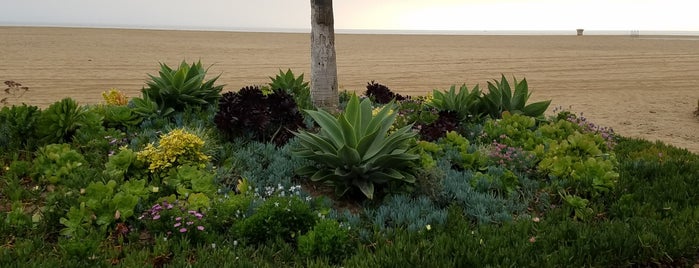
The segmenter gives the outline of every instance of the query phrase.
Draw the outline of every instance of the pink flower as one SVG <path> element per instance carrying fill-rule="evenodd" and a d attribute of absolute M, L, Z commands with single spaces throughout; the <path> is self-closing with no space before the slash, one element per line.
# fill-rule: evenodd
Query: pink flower
<path fill-rule="evenodd" d="M 181 226 L 181 223 L 177 222 L 179 223 L 175 223 L 173 227 L 177 227 Z"/>
<path fill-rule="evenodd" d="M 183 233 L 187 232 L 187 228 L 183 228 L 179 229 L 180 234 L 181 233 Z"/>
<path fill-rule="evenodd" d="M 193 223 L 194 222 L 190 221 L 185 224 L 189 225 L 192 225 Z"/>
<path fill-rule="evenodd" d="M 178 217 L 174 219 L 177 221 L 181 221 L 182 219 L 182 217 Z"/>
<path fill-rule="evenodd" d="M 203 226 L 197 226 L 197 229 L 201 231 L 204 231 L 205 227 Z"/>
<path fill-rule="evenodd" d="M 529 240 L 530 243 L 532 243 L 536 242 L 536 237 L 532 236 Z"/>
<path fill-rule="evenodd" d="M 159 219 L 161 217 L 159 216 L 161 215 L 157 214 L 153 216 L 152 219 L 155 220 Z"/>

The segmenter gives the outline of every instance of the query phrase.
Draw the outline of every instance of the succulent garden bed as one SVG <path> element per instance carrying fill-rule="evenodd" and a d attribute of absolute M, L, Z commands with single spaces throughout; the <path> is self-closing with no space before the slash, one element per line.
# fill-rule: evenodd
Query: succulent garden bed
<path fill-rule="evenodd" d="M 151 76 L 140 97 L 129 99 L 117 90 L 105 92 L 103 104 L 80 105 L 68 97 L 44 109 L 29 105 L 3 106 L 0 115 L 0 264 L 19 267 L 138 266 L 371 267 L 561 266 L 693 266 L 699 255 L 699 156 L 673 146 L 622 137 L 571 112 L 555 109 L 553 116 L 544 114 L 551 101 L 528 103 L 527 81 L 501 79 L 488 82 L 487 92 L 463 85 L 417 97 L 397 95 L 385 86 L 372 81 L 363 95 L 342 92 L 339 111 L 315 110 L 310 99 L 308 84 L 290 71 L 278 73 L 268 84 L 222 93 L 224 87 L 208 79 L 200 63 L 182 64 L 176 70 L 162 64 L 159 76 Z"/>

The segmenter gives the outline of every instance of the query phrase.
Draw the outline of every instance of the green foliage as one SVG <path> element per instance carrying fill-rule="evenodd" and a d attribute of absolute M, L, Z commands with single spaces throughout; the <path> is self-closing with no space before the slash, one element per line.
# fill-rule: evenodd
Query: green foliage
<path fill-rule="evenodd" d="M 235 195 L 230 195 L 220 196 L 214 199 L 213 200 L 210 208 L 207 212 L 207 223 L 210 230 L 217 233 L 224 233 L 235 224 L 241 220 L 248 214 L 253 199 L 250 195 L 242 194 L 237 194 Z"/>
<path fill-rule="evenodd" d="M 172 189 L 178 194 L 183 196 L 187 196 L 194 193 L 203 193 L 208 196 L 213 196 L 216 192 L 216 186 L 214 182 L 215 173 L 190 165 L 181 165 L 169 170 L 170 171 L 167 177 L 163 179 L 163 185 L 164 185 Z"/>
<path fill-rule="evenodd" d="M 456 132 L 452 131 L 446 134 L 445 138 L 439 140 L 438 143 L 444 150 L 446 158 L 454 165 L 462 169 L 477 170 L 483 170 L 487 165 L 488 159 L 486 155 L 479 151 L 477 146 L 473 145 L 465 138 Z"/>
<path fill-rule="evenodd" d="M 38 149 L 36 157 L 33 162 L 35 178 L 40 182 L 54 184 L 60 183 L 70 185 L 72 180 L 76 175 L 76 171 L 83 166 L 86 162 L 83 156 L 78 152 L 73 149 L 67 144 L 50 144 Z"/>
<path fill-rule="evenodd" d="M 612 189 L 616 184 L 619 174 L 615 171 L 618 164 L 613 154 L 604 154 L 601 148 L 606 148 L 604 140 L 597 135 L 576 133 L 559 142 L 553 142 L 549 144 L 549 148 L 538 165 L 539 172 L 546 174 L 555 187 L 561 187 L 569 193 L 586 197 L 598 197 Z"/>
<path fill-rule="evenodd" d="M 103 126 L 106 128 L 114 128 L 122 130 L 130 129 L 136 126 L 144 119 L 131 108 L 126 106 L 110 105 L 100 105 L 95 108 L 96 112 L 100 114 L 103 118 Z"/>
<path fill-rule="evenodd" d="M 314 258 L 325 257 L 329 259 L 331 263 L 339 263 L 353 253 L 357 246 L 353 243 L 348 229 L 335 220 L 327 219 L 321 219 L 312 229 L 298 238 L 298 250 L 300 255 L 307 258 Z"/>
<path fill-rule="evenodd" d="M 244 219 L 235 225 L 234 231 L 237 236 L 252 244 L 261 244 L 265 242 L 280 238 L 286 241 L 295 241 L 300 234 L 308 231 L 315 223 L 316 217 L 308 204 L 295 197 L 273 197 L 266 200 L 255 212 L 252 216 Z"/>
<path fill-rule="evenodd" d="M 37 122 L 41 112 L 36 106 L 29 106 L 25 104 L 21 106 L 3 107 L 0 111 L 0 150 L 5 154 L 14 151 L 24 150 L 33 151 L 38 146 L 37 127 Z"/>
<path fill-rule="evenodd" d="M 148 87 L 142 89 L 143 97 L 143 101 L 152 100 L 157 104 L 158 110 L 165 111 L 171 109 L 175 111 L 184 111 L 186 107 L 204 107 L 212 105 L 216 105 L 223 87 L 222 85 L 214 86 L 218 76 L 210 80 L 205 80 L 207 70 L 203 68 L 201 62 L 193 63 L 189 65 L 183 60 L 178 68 L 173 70 L 167 64 L 161 63 L 158 77 L 149 74 L 151 80 L 146 83 Z"/>
<path fill-rule="evenodd" d="M 120 182 L 130 178 L 134 178 L 144 174 L 145 169 L 146 171 L 145 163 L 137 159 L 137 154 L 130 149 L 124 148 L 117 153 L 109 157 L 108 161 L 105 165 L 104 174 L 110 178 Z"/>
<path fill-rule="evenodd" d="M 293 97 L 297 105 L 300 110 L 312 109 L 314 108 L 311 100 L 309 82 L 304 82 L 304 74 L 302 74 L 297 77 L 296 78 L 289 68 L 286 73 L 279 69 L 279 74 L 274 77 L 275 78 L 269 77 L 271 81 L 268 86 L 273 90 L 278 89 L 284 90 Z"/>
<path fill-rule="evenodd" d="M 297 133 L 301 146 L 296 149 L 295 154 L 300 157 L 316 161 L 321 166 L 307 166 L 297 171 L 300 175 L 311 175 L 311 181 L 327 181 L 335 185 L 342 195 L 350 189 L 357 188 L 369 199 L 374 198 L 374 187 L 394 181 L 408 183 L 414 183 L 415 179 L 410 170 L 412 162 L 419 158 L 410 149 L 406 142 L 415 136 L 409 125 L 390 133 L 388 132 L 395 119 L 396 114 L 391 112 L 393 104 L 385 105 L 374 117 L 369 99 L 365 99 L 360 103 L 355 94 L 350 100 L 345 111 L 336 118 L 324 111 L 306 111 L 321 127 L 320 133 L 316 134 L 304 131 Z"/>
<path fill-rule="evenodd" d="M 537 118 L 542 117 L 544 113 L 550 104 L 551 100 L 533 103 L 526 105 L 527 101 L 531 94 L 528 90 L 526 79 L 518 82 L 515 77 L 514 81 L 515 89 L 513 94 L 510 84 L 503 74 L 500 81 L 494 80 L 495 83 L 488 82 L 488 88 L 489 92 L 483 96 L 482 100 L 487 113 L 493 118 L 501 118 L 503 112 L 507 111 L 513 114 L 522 114 Z"/>
<path fill-rule="evenodd" d="M 694 185 L 699 184 L 699 156 L 691 153 L 684 149 L 680 149 L 657 142 L 652 142 L 643 140 L 623 138 L 614 149 L 619 162 L 620 175 L 617 186 L 612 193 L 616 198 L 610 209 L 613 217 L 640 217 L 656 219 L 668 219 L 674 217 L 681 211 L 699 206 L 699 193 Z"/>
<path fill-rule="evenodd" d="M 0 230 L 3 235 L 0 235 L 0 238 L 4 238 L 6 236 L 3 234 L 12 234 L 16 235 L 23 234 L 27 231 L 34 227 L 34 224 L 31 216 L 24 212 L 24 205 L 20 202 L 13 202 L 10 211 L 5 214 L 4 217 L 0 217 Z"/>
<path fill-rule="evenodd" d="M 72 98 L 65 98 L 51 105 L 45 110 L 41 114 L 37 123 L 39 137 L 46 143 L 71 143 L 78 132 L 93 132 L 101 129 L 102 119 L 98 113 L 89 112 L 85 106 L 79 106 Z"/>
<path fill-rule="evenodd" d="M 133 98 L 129 103 L 128 107 L 132 109 L 133 113 L 139 116 L 144 120 L 151 120 L 159 118 L 167 118 L 175 113 L 174 107 L 162 107 L 153 99 L 147 95 L 144 94 L 143 98 Z"/>
<path fill-rule="evenodd" d="M 468 88 L 464 83 L 459 89 L 459 93 L 456 93 L 456 86 L 452 85 L 449 90 L 442 91 L 438 90 L 433 90 L 433 98 L 430 104 L 441 111 L 451 111 L 457 113 L 461 121 L 467 120 L 468 121 L 474 121 L 480 119 L 481 115 L 480 104 L 481 100 L 480 97 L 482 93 L 477 85 L 469 92 Z"/>
<path fill-rule="evenodd" d="M 506 112 L 502 114 L 502 119 L 498 120 L 489 119 L 484 124 L 483 131 L 487 136 L 485 142 L 491 142 L 496 140 L 503 144 L 506 144 L 510 146 L 522 147 L 526 150 L 531 150 L 543 143 L 543 140 L 538 137 L 534 131 L 536 128 L 536 123 L 535 119 L 526 115 L 512 114 Z"/>
<path fill-rule="evenodd" d="M 146 180 L 130 180 L 119 186 L 115 180 L 111 180 L 106 183 L 96 182 L 92 183 L 85 188 L 84 194 L 79 200 L 86 205 L 79 210 L 86 210 L 96 219 L 94 223 L 101 227 L 102 231 L 117 221 L 125 221 L 134 215 L 134 210 L 141 199 L 147 198 L 149 191 L 145 188 L 146 184 Z M 75 232 L 69 230 L 74 226 L 70 225 L 66 225 L 67 229 L 65 232 Z M 69 214 L 68 222 L 73 222 Z M 83 218 L 82 213 L 78 217 Z"/>

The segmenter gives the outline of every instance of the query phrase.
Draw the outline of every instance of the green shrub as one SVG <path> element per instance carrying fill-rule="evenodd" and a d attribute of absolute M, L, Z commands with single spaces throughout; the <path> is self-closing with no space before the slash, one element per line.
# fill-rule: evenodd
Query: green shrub
<path fill-rule="evenodd" d="M 476 121 L 481 118 L 480 97 L 482 93 L 477 85 L 469 92 L 468 88 L 464 83 L 459 89 L 459 93 L 456 93 L 456 86 L 452 85 L 449 90 L 442 91 L 438 90 L 433 90 L 433 98 L 429 104 L 441 111 L 451 111 L 457 113 L 459 121 Z"/>
<path fill-rule="evenodd" d="M 38 146 L 37 121 L 41 113 L 37 106 L 29 106 L 24 104 L 21 106 L 3 107 L 0 111 L 0 150 L 2 155 L 15 151 L 23 150 L 32 151 Z"/>
<path fill-rule="evenodd" d="M 268 85 L 272 91 L 279 89 L 283 90 L 293 97 L 297 105 L 299 110 L 313 109 L 314 107 L 311 100 L 309 82 L 304 82 L 304 73 L 296 77 L 289 68 L 286 73 L 280 70 L 278 75 L 273 78 L 269 77 L 271 81 Z"/>
<path fill-rule="evenodd" d="M 209 230 L 216 233 L 225 233 L 235 224 L 251 213 L 250 211 L 253 198 L 249 195 L 243 194 L 219 196 L 212 200 L 211 208 L 207 212 L 207 217 L 206 219 Z"/>
<path fill-rule="evenodd" d="M 39 136 L 43 142 L 48 144 L 53 143 L 68 143 L 72 142 L 76 135 L 80 132 L 84 132 L 88 133 L 98 131 L 102 128 L 102 119 L 100 115 L 93 112 L 89 112 L 87 108 L 83 106 L 79 106 L 72 98 L 65 98 L 64 99 L 51 105 L 45 110 L 41 114 L 37 123 Z"/>
<path fill-rule="evenodd" d="M 358 98 L 355 94 L 350 100 L 344 112 L 336 118 L 326 111 L 307 111 L 321 127 L 320 133 L 316 134 L 304 131 L 296 134 L 301 144 L 294 152 L 297 156 L 315 161 L 320 166 L 307 166 L 296 171 L 301 175 L 311 175 L 311 181 L 329 182 L 337 187 L 340 196 L 352 189 L 358 188 L 362 194 L 370 199 L 374 197 L 375 185 L 382 185 L 391 182 L 414 183 L 415 179 L 411 172 L 411 164 L 419 157 L 411 152 L 407 141 L 415 136 L 409 125 L 390 133 L 388 132 L 395 119 L 396 114 L 391 112 L 393 104 L 386 105 L 374 116 L 372 112 L 370 100 L 366 99 L 360 103 Z"/>
<path fill-rule="evenodd" d="M 336 221 L 329 219 L 322 219 L 309 231 L 298 238 L 298 250 L 300 255 L 307 258 L 315 258 L 324 257 L 329 259 L 331 263 L 338 263 L 353 253 L 357 248 L 355 243 L 353 243 L 348 229 Z"/>
<path fill-rule="evenodd" d="M 272 197 L 265 200 L 263 204 L 257 208 L 253 215 L 244 219 L 235 225 L 233 230 L 236 236 L 251 244 L 260 244 L 280 238 L 288 242 L 295 241 L 299 235 L 308 231 L 315 223 L 317 217 L 313 212 L 308 204 L 296 197 Z"/>
<path fill-rule="evenodd" d="M 203 108 L 207 106 L 217 105 L 223 85 L 214 85 L 219 76 L 209 80 L 205 80 L 207 70 L 203 68 L 201 62 L 193 63 L 189 65 L 183 60 L 179 67 L 173 70 L 167 64 L 161 63 L 160 66 L 159 76 L 148 75 L 151 80 L 146 83 L 148 87 L 142 89 L 143 101 L 151 100 L 157 104 L 158 110 L 165 111 L 172 109 L 174 111 L 183 111 L 188 107 L 199 107 Z M 140 98 L 134 98 L 135 101 Z"/>
<path fill-rule="evenodd" d="M 544 113 L 550 104 L 551 100 L 532 103 L 527 105 L 527 101 L 531 94 L 528 92 L 528 85 L 525 78 L 519 82 L 515 79 L 514 82 L 515 88 L 514 93 L 507 80 L 503 74 L 500 81 L 494 80 L 495 83 L 488 82 L 488 93 L 483 95 L 482 100 L 486 112 L 493 118 L 501 118 L 503 113 L 507 111 L 512 114 L 523 114 L 531 117 L 542 118 Z"/>

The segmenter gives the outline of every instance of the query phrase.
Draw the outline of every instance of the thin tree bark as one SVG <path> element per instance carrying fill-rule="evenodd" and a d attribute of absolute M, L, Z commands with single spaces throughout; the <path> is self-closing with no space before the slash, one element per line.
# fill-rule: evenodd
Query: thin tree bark
<path fill-rule="evenodd" d="M 334 31 L 334 21 L 332 4 L 332 0 L 311 0 L 312 15 L 311 42 L 311 97 L 315 106 L 322 108 L 334 110 L 338 104 L 338 91 L 337 72 Z"/>

